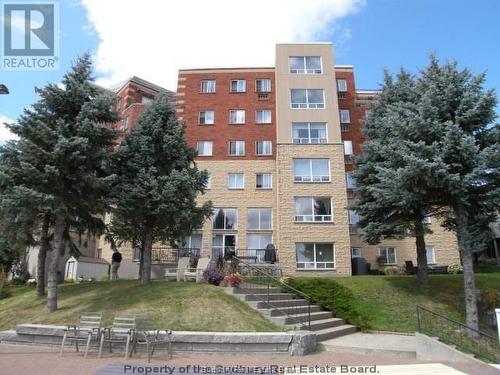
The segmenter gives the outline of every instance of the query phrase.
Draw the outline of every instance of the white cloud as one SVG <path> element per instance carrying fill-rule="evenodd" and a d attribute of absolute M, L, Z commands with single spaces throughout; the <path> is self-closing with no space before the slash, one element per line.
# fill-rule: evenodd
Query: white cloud
<path fill-rule="evenodd" d="M 16 122 L 12 119 L 0 114 L 0 144 L 1 144 L 9 140 L 16 139 L 17 139 L 17 136 L 10 132 L 5 125 L 5 123 L 12 123 Z"/>
<path fill-rule="evenodd" d="M 87 11 L 87 17 L 100 40 L 96 56 L 96 67 L 100 76 L 99 83 L 106 86 L 116 83 L 130 76 L 135 75 L 174 90 L 176 86 L 178 68 L 252 66 L 274 66 L 274 44 L 281 42 L 301 42 L 313 40 L 339 19 L 356 11 L 365 4 L 365 0 L 195 0 L 170 1 L 149 0 L 81 0 Z"/>

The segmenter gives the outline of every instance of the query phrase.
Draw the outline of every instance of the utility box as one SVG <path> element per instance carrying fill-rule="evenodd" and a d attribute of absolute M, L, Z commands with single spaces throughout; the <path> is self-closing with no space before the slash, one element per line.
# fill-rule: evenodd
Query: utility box
<path fill-rule="evenodd" d="M 65 280 L 70 278 L 77 282 L 80 277 L 86 280 L 90 279 L 99 280 L 104 274 L 109 275 L 110 268 L 110 264 L 106 260 L 98 258 L 85 257 L 81 256 L 77 258 L 72 256 L 66 261 L 65 274 Z"/>

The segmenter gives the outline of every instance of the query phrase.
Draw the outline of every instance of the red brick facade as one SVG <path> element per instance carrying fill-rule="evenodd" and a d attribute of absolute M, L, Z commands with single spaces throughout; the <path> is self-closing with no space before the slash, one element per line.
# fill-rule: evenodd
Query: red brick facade
<path fill-rule="evenodd" d="M 177 96 L 177 104 L 178 118 L 186 125 L 186 137 L 191 147 L 196 147 L 198 141 L 213 141 L 213 151 L 212 156 L 199 156 L 198 159 L 209 160 L 237 160 L 260 159 L 274 159 L 276 152 L 276 123 L 274 70 L 270 69 L 252 71 L 248 70 L 228 69 L 228 70 L 206 71 L 180 71 Z M 271 79 L 271 90 L 265 100 L 259 100 L 255 87 L 255 79 Z M 272 141 L 273 147 L 272 156 L 256 156 L 256 141 Z M 229 141 L 245 141 L 245 156 L 229 156 Z M 245 110 L 245 124 L 229 124 L 229 110 Z M 265 124 L 257 124 L 255 120 L 255 110 L 271 110 L 271 123 Z M 199 125 L 199 115 L 200 111 L 214 111 L 214 125 Z M 216 93 L 200 93 L 201 80 L 216 80 Z M 238 79 L 246 80 L 246 92 L 236 93 L 230 91 L 230 81 Z"/>

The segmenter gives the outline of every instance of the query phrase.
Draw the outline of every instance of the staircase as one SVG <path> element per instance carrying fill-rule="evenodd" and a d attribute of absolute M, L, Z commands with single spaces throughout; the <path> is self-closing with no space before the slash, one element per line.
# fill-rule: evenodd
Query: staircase
<path fill-rule="evenodd" d="M 333 317 L 332 312 L 323 310 L 319 305 L 312 304 L 308 299 L 299 297 L 296 293 L 290 292 L 283 292 L 281 288 L 271 287 L 268 285 L 257 285 L 245 284 L 244 286 L 230 289 L 231 294 L 243 301 L 266 317 L 270 321 L 278 325 L 291 330 L 296 329 L 306 329 L 316 332 L 318 342 L 342 336 L 353 333 L 357 331 L 357 327 L 352 325 L 346 324 L 344 320 Z"/>

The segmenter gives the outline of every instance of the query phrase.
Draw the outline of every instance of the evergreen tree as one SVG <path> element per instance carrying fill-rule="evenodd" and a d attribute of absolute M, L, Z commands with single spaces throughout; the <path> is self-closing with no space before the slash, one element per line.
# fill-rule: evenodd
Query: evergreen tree
<path fill-rule="evenodd" d="M 201 227 L 204 220 L 212 213 L 211 202 L 206 202 L 200 208 L 196 203 L 197 193 L 203 193 L 208 176 L 206 171 L 199 171 L 194 161 L 197 152 L 189 147 L 184 136 L 184 128 L 177 122 L 175 110 L 165 93 L 160 93 L 149 108 L 141 114 L 136 124 L 116 154 L 116 163 L 117 183 L 114 187 L 113 217 L 110 230 L 112 236 L 116 239 L 129 242 L 140 247 L 142 251 L 141 261 L 142 265 L 141 279 L 143 284 L 149 283 L 151 274 L 151 250 L 154 242 L 167 242 L 173 245 L 181 238 L 190 234 L 193 230 Z"/>
<path fill-rule="evenodd" d="M 355 175 L 360 186 L 360 201 L 354 206 L 364 217 L 360 224 L 366 229 L 368 242 L 375 242 L 383 237 L 392 235 L 400 229 L 405 233 L 411 232 L 416 235 L 418 263 L 424 265 L 425 245 L 421 223 L 424 214 L 432 214 L 441 220 L 445 229 L 456 231 L 461 259 L 464 269 L 464 283 L 467 319 L 467 325 L 478 329 L 477 305 L 472 257 L 473 251 L 482 251 L 487 241 L 488 224 L 497 218 L 499 203 L 499 147 L 498 125 L 492 125 L 496 100 L 494 92 L 483 89 L 484 75 L 473 76 L 467 69 L 458 71 L 456 63 L 447 63 L 440 66 L 436 58 L 432 57 L 429 66 L 416 77 L 412 77 L 404 71 L 399 74 L 395 83 L 387 76 L 381 97 L 368 117 L 366 127 L 369 139 L 358 162 L 359 168 Z"/>
<path fill-rule="evenodd" d="M 84 55 L 76 61 L 72 68 L 63 78 L 61 85 L 49 84 L 45 87 L 35 89 L 40 99 L 29 108 L 25 109 L 16 124 L 10 126 L 11 131 L 19 136 L 19 140 L 9 143 L 6 148 L 6 152 L 15 159 L 8 173 L 11 183 L 11 190 L 21 192 L 25 196 L 36 200 L 33 209 L 38 211 L 41 216 L 40 223 L 53 225 L 53 241 L 54 247 L 48 269 L 48 291 L 47 306 L 50 313 L 57 309 L 57 271 L 60 255 L 64 253 L 67 239 L 67 228 L 70 222 L 76 218 L 82 218 L 86 222 L 90 222 L 92 218 L 108 209 L 106 198 L 112 181 L 107 162 L 116 136 L 115 132 L 106 125 L 117 121 L 118 117 L 111 109 L 114 103 L 114 97 L 102 94 L 92 82 L 90 55 Z M 39 259 L 39 269 L 45 262 Z"/>

